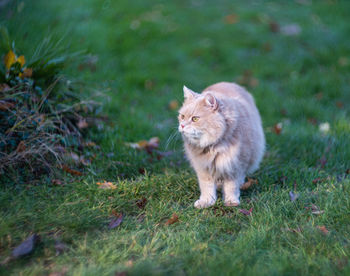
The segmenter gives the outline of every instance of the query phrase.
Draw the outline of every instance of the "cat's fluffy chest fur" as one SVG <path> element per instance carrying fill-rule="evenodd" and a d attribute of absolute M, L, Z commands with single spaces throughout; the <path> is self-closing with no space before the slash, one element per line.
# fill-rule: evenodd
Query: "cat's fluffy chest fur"
<path fill-rule="evenodd" d="M 201 191 L 201 197 L 194 205 L 199 208 L 211 206 L 216 200 L 216 188 L 222 185 L 225 204 L 230 206 L 239 204 L 239 189 L 242 184 L 247 173 L 253 172 L 258 168 L 265 149 L 265 140 L 259 113 L 251 96 L 244 88 L 232 83 L 218 83 L 207 88 L 200 95 L 184 87 L 185 101 L 179 112 L 179 130 L 183 137 L 186 154 L 192 166 L 196 171 Z"/>

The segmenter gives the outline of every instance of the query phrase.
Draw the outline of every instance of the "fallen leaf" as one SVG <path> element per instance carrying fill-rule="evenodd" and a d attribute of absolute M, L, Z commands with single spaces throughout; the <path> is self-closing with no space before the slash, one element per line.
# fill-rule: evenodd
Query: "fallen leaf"
<path fill-rule="evenodd" d="M 56 256 L 58 256 L 62 254 L 63 253 L 68 250 L 68 246 L 64 243 L 59 240 L 56 240 L 55 243 L 55 247 L 54 245 L 56 252 Z"/>
<path fill-rule="evenodd" d="M 290 198 L 292 202 L 297 201 L 295 200 L 299 198 L 299 194 L 297 193 L 293 193 L 291 190 L 289 193 Z"/>
<path fill-rule="evenodd" d="M 251 216 L 253 209 L 253 207 L 248 210 L 244 209 L 239 209 L 239 213 L 240 212 L 245 215 L 247 216 Z"/>
<path fill-rule="evenodd" d="M 61 180 L 57 179 L 53 179 L 52 178 L 51 183 L 57 186 L 62 186 L 63 184 L 63 182 Z"/>
<path fill-rule="evenodd" d="M 97 188 L 104 189 L 111 189 L 113 190 L 117 188 L 116 185 L 115 185 L 111 182 L 103 181 L 105 182 L 99 182 L 95 183 L 100 187 Z"/>
<path fill-rule="evenodd" d="M 166 225 L 170 225 L 175 223 L 179 221 L 178 215 L 175 213 L 174 213 L 171 218 L 166 221 L 165 224 Z"/>
<path fill-rule="evenodd" d="M 135 149 L 144 149 L 150 151 L 154 149 L 158 148 L 159 144 L 159 138 L 157 137 L 152 137 L 151 139 L 147 141 L 148 140 L 142 140 L 135 143 L 126 143 L 126 145 Z"/>
<path fill-rule="evenodd" d="M 273 131 L 278 135 L 280 135 L 282 131 L 283 126 L 282 122 L 277 123 L 275 126 L 274 124 Z"/>
<path fill-rule="evenodd" d="M 83 145 L 86 147 L 96 147 L 97 146 L 95 142 L 91 141 L 87 141 L 89 142 L 85 142 Z"/>
<path fill-rule="evenodd" d="M 33 234 L 30 236 L 25 240 L 18 246 L 12 251 L 12 257 L 16 258 L 32 253 L 36 245 L 39 240 L 39 236 L 37 234 Z"/>
<path fill-rule="evenodd" d="M 239 188 L 242 190 L 246 190 L 250 188 L 251 186 L 255 184 L 255 185 L 258 184 L 258 180 L 251 178 L 247 178 L 247 181 Z"/>
<path fill-rule="evenodd" d="M 350 168 L 348 169 L 347 169 L 345 173 L 348 174 L 350 174 Z"/>
<path fill-rule="evenodd" d="M 321 226 L 317 226 L 318 229 L 325 235 L 327 235 L 329 232 L 325 226 L 323 225 Z"/>
<path fill-rule="evenodd" d="M 62 170 L 72 175 L 81 176 L 83 175 L 80 171 L 74 170 L 70 168 L 66 165 L 63 165 L 62 168 Z"/>
<path fill-rule="evenodd" d="M 168 108 L 171 110 L 177 110 L 179 106 L 179 104 L 177 100 L 171 100 L 168 105 Z"/>
<path fill-rule="evenodd" d="M 147 203 L 147 199 L 145 198 L 143 198 L 139 200 L 136 202 L 136 205 L 139 207 L 137 208 L 144 209 Z"/>
<path fill-rule="evenodd" d="M 300 25 L 296 24 L 297 23 L 294 23 L 290 24 L 283 26 L 280 28 L 280 32 L 284 35 L 289 36 L 296 36 L 300 34 L 302 29 L 301 29 Z"/>
<path fill-rule="evenodd" d="M 163 152 L 159 151 L 155 151 L 157 155 L 157 159 L 158 161 L 162 159 L 163 157 L 167 157 L 172 155 L 174 152 L 172 151 Z"/>
<path fill-rule="evenodd" d="M 233 14 L 230 14 L 224 17 L 224 22 L 227 24 L 234 24 L 238 22 L 239 20 L 239 16 L 235 14 L 231 13 Z"/>
<path fill-rule="evenodd" d="M 122 222 L 124 217 L 122 213 L 121 212 L 118 216 L 118 217 L 112 219 L 109 224 L 108 228 L 111 229 L 113 229 L 119 226 Z"/>
<path fill-rule="evenodd" d="M 306 209 L 311 209 L 311 213 L 316 215 L 320 215 L 320 214 L 324 213 L 324 211 L 319 209 L 319 207 L 317 205 L 313 204 L 312 203 L 310 207 L 306 207 Z"/>
<path fill-rule="evenodd" d="M 115 276 L 127 276 L 128 275 L 126 271 L 121 271 L 123 272 L 117 272 L 116 271 Z"/>
<path fill-rule="evenodd" d="M 77 125 L 79 129 L 83 129 L 88 127 L 89 126 L 86 120 L 85 119 L 81 119 L 79 120 Z"/>

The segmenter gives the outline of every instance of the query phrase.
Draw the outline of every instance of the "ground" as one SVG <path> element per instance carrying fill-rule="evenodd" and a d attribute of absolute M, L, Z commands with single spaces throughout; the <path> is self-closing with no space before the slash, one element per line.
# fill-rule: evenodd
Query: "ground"
<path fill-rule="evenodd" d="M 60 179 L 65 185 L 54 185 L 48 177 L 34 183 L 15 183 L 4 180 L 0 187 L 0 262 L 10 255 L 11 251 L 32 233 L 40 234 L 41 241 L 32 254 L 0 266 L 0 273 L 6 275 L 46 275 L 55 271 L 72 275 L 112 275 L 125 271 L 131 275 L 173 274 L 178 275 L 308 275 L 350 275 L 350 250 L 350 134 L 349 111 L 350 48 L 349 1 L 223 1 L 109 1 L 78 1 L 15 1 L 16 8 L 0 15 L 1 23 L 7 27 L 18 48 L 28 57 L 37 43 L 47 36 L 62 36 L 70 43 L 72 51 L 83 50 L 90 55 L 94 66 L 66 68 L 64 72 L 98 91 L 109 119 L 101 130 L 90 130 L 89 137 L 101 147 L 90 151 L 97 156 L 80 177 L 62 173 Z M 183 84 L 197 92 L 218 81 L 234 81 L 246 86 L 255 98 L 262 117 L 267 141 L 267 151 L 260 169 L 252 177 L 259 182 L 243 193 L 240 207 L 224 207 L 221 198 L 212 208 L 197 210 L 192 205 L 199 195 L 195 174 L 184 159 L 180 137 L 177 133 L 176 103 L 169 108 L 169 102 L 176 100 L 181 104 Z M 155 137 L 160 137 L 159 151 L 171 152 L 159 160 L 155 156 L 151 161 L 148 153 L 130 148 L 125 144 Z M 122 223 L 114 229 L 107 228 L 114 212 L 124 214 Z M 111 181 L 117 188 L 101 190 L 96 182 Z M 55 243 L 58 238 L 68 249 L 56 256 Z M 179 220 L 172 224 L 166 223 L 175 213 Z"/>

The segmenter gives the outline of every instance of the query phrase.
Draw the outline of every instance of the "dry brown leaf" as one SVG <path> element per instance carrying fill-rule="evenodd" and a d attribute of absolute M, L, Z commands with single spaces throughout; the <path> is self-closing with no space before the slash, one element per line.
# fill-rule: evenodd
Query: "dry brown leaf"
<path fill-rule="evenodd" d="M 91 141 L 87 141 L 89 142 L 85 142 L 83 145 L 86 147 L 96 147 L 97 146 L 95 142 Z"/>
<path fill-rule="evenodd" d="M 136 202 L 136 206 L 137 205 L 139 209 L 144 209 L 147 203 L 148 202 L 146 198 L 143 198 L 139 200 Z"/>
<path fill-rule="evenodd" d="M 253 209 L 253 207 L 248 210 L 244 209 L 239 209 L 239 213 L 240 212 L 245 215 L 247 216 L 251 216 Z"/>
<path fill-rule="evenodd" d="M 62 168 L 62 170 L 72 175 L 81 176 L 83 175 L 81 172 L 70 168 L 66 165 L 63 165 Z"/>
<path fill-rule="evenodd" d="M 118 217 L 112 219 L 109 224 L 108 228 L 111 229 L 113 229 L 119 226 L 122 222 L 124 217 L 122 213 L 121 212 L 118 216 Z"/>
<path fill-rule="evenodd" d="M 104 189 L 115 189 L 117 188 L 116 185 L 115 185 L 111 182 L 103 181 L 105 182 L 99 182 L 95 183 L 100 187 L 97 188 Z"/>
<path fill-rule="evenodd" d="M 325 226 L 323 225 L 321 226 L 317 226 L 318 229 L 325 235 L 327 235 L 329 232 Z"/>
<path fill-rule="evenodd" d="M 89 126 L 86 120 L 85 119 L 81 119 L 79 120 L 77 125 L 79 129 L 83 129 L 88 127 Z"/>
<path fill-rule="evenodd" d="M 175 223 L 179 221 L 178 215 L 175 213 L 174 213 L 171 218 L 166 221 L 165 224 L 166 226 L 167 224 L 167 226 Z"/>
<path fill-rule="evenodd" d="M 274 124 L 273 131 L 278 135 L 280 135 L 282 131 L 283 125 L 280 121 L 279 124 L 278 122 L 275 126 Z"/>
<path fill-rule="evenodd" d="M 159 144 L 159 138 L 157 137 L 152 137 L 151 139 L 147 141 L 148 140 L 142 140 L 135 143 L 126 143 L 126 145 L 135 149 L 153 149 L 158 148 Z"/>
<path fill-rule="evenodd" d="M 64 185 L 62 181 L 58 179 L 52 179 L 51 182 L 53 185 L 60 186 Z"/>
<path fill-rule="evenodd" d="M 252 185 L 254 185 L 258 184 L 258 180 L 251 178 L 247 178 L 247 180 L 240 188 L 241 190 L 245 190 L 249 189 Z"/>

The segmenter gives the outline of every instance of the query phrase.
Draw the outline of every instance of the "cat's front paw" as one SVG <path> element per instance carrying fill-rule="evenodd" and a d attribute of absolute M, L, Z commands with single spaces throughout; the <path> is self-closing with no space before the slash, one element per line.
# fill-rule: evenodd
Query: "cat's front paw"
<path fill-rule="evenodd" d="M 224 204 L 225 206 L 230 207 L 235 207 L 239 205 L 240 203 L 239 199 L 233 198 L 229 199 L 225 199 Z"/>
<path fill-rule="evenodd" d="M 207 208 L 215 204 L 216 199 L 212 198 L 208 199 L 201 199 L 197 200 L 194 204 L 194 207 L 199 208 L 197 209 Z"/>

